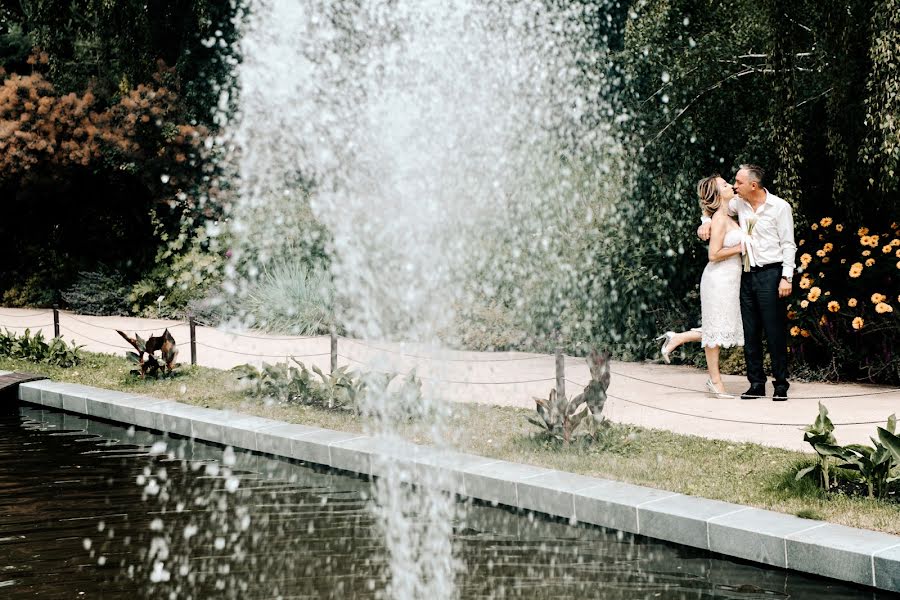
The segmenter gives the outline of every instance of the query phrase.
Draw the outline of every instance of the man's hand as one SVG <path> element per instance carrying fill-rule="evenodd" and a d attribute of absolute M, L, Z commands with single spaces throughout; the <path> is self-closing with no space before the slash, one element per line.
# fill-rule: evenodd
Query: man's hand
<path fill-rule="evenodd" d="M 792 283 L 788 282 L 786 279 L 782 278 L 779 283 L 778 292 L 779 298 L 786 298 L 791 294 L 792 290 Z"/>
<path fill-rule="evenodd" d="M 707 221 L 699 226 L 697 232 L 698 237 L 703 241 L 709 241 L 711 234 L 711 221 Z"/>

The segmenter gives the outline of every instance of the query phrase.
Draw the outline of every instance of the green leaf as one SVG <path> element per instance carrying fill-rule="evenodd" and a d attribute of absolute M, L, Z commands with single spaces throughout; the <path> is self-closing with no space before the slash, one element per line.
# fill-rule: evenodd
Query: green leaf
<path fill-rule="evenodd" d="M 900 464 L 900 438 L 889 430 L 879 427 L 877 428 L 879 440 L 888 449 L 897 463 Z"/>
<path fill-rule="evenodd" d="M 799 470 L 795 477 L 795 481 L 798 481 L 807 475 L 819 469 L 820 468 L 818 464 Z"/>

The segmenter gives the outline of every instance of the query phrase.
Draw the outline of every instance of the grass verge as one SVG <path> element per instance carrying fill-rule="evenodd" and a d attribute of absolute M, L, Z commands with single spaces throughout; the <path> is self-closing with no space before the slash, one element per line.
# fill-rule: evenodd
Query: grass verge
<path fill-rule="evenodd" d="M 603 442 L 590 445 L 574 444 L 567 448 L 535 437 L 536 428 L 524 419 L 533 413 L 523 409 L 475 404 L 459 404 L 453 406 L 451 427 L 454 446 L 475 454 L 741 504 L 877 531 L 900 534 L 900 498 L 879 501 L 831 493 L 827 496 L 809 481 L 793 481 L 797 468 L 812 464 L 813 458 L 808 454 L 747 443 L 734 443 L 624 425 L 614 425 L 606 432 Z M 84 352 L 84 363 L 69 369 L 0 357 L 0 370 L 23 371 L 42 374 L 52 379 L 153 396 L 211 408 L 233 410 L 279 420 L 351 432 L 363 432 L 366 424 L 355 414 L 302 405 L 265 402 L 244 397 L 233 372 L 200 367 L 180 367 L 173 378 L 143 381 L 128 374 L 132 366 L 124 358 Z M 428 444 L 431 440 L 417 427 L 409 424 L 401 430 L 412 442 Z"/>

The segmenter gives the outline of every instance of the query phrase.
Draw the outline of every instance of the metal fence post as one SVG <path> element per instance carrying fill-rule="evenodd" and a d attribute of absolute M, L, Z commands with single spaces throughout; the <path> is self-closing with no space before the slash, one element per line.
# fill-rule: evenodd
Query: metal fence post
<path fill-rule="evenodd" d="M 565 398 L 565 356 L 562 351 L 562 347 L 556 347 L 555 352 L 556 378 L 556 388 L 557 398 L 561 399 Z"/>
<path fill-rule="evenodd" d="M 54 338 L 60 338 L 60 330 L 59 313 L 58 309 L 56 305 L 54 305 L 53 310 Z"/>
<path fill-rule="evenodd" d="M 196 335 L 196 324 L 193 316 L 190 316 L 189 319 L 190 343 L 191 365 L 197 365 Z"/>
<path fill-rule="evenodd" d="M 336 329 L 333 324 L 330 328 L 330 363 L 331 373 L 335 372 L 337 368 L 337 338 Z"/>

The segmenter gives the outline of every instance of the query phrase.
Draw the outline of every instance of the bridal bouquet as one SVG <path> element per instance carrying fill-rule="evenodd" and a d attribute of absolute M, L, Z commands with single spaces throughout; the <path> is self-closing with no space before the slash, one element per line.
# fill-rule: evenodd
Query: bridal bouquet
<path fill-rule="evenodd" d="M 747 219 L 747 231 L 744 242 L 743 267 L 744 272 L 749 272 L 751 266 L 755 266 L 755 259 L 753 255 L 753 245 L 752 234 L 757 221 L 755 218 Z"/>

